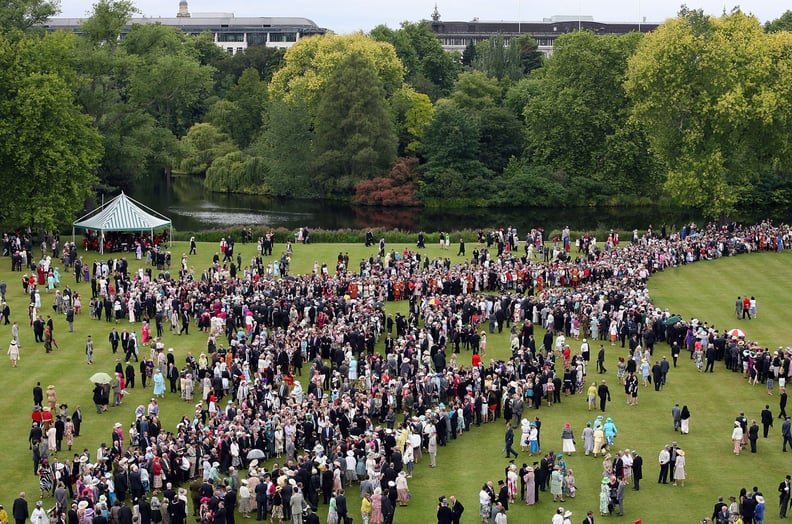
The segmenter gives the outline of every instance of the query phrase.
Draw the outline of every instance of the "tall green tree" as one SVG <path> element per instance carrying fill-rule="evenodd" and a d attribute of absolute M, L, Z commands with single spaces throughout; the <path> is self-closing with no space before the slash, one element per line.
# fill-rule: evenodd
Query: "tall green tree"
<path fill-rule="evenodd" d="M 4 31 L 13 30 L 25 31 L 36 25 L 45 23 L 47 20 L 60 13 L 60 0 L 3 0 L 0 4 L 0 30 Z"/>
<path fill-rule="evenodd" d="M 321 195 L 321 189 L 313 180 L 314 164 L 314 153 L 312 145 L 312 133 L 313 123 L 306 104 L 297 98 L 290 103 L 277 99 L 273 99 L 269 101 L 261 134 L 254 144 L 249 149 L 249 153 L 262 158 L 266 166 L 266 184 L 275 196 L 298 198 L 315 198 Z"/>
<path fill-rule="evenodd" d="M 318 181 L 328 193 L 337 196 L 350 195 L 359 182 L 386 174 L 396 158 L 397 139 L 385 97 L 384 87 L 370 61 L 360 52 L 352 52 L 342 59 L 327 82 L 318 104 L 315 131 L 315 145 Z"/>
<path fill-rule="evenodd" d="M 403 22 L 399 30 L 393 30 L 383 25 L 375 27 L 370 33 L 372 38 L 378 41 L 392 44 L 405 69 L 405 80 L 420 92 L 429 95 L 431 99 L 435 100 L 450 93 L 460 70 L 459 65 L 455 63 L 452 55 L 444 51 L 440 42 L 432 31 L 429 22 L 424 20 L 416 23 L 410 22 Z"/>
<path fill-rule="evenodd" d="M 184 156 L 181 163 L 181 169 L 189 174 L 205 174 L 207 170 L 215 160 L 228 154 L 239 150 L 229 136 L 221 131 L 211 124 L 205 123 L 194 124 L 181 141 L 184 147 Z"/>
<path fill-rule="evenodd" d="M 780 17 L 776 19 L 767 21 L 764 26 L 765 31 L 769 33 L 784 31 L 792 31 L 792 11 L 787 9 Z"/>
<path fill-rule="evenodd" d="M 422 196 L 430 202 L 443 205 L 469 205 L 479 203 L 485 199 L 488 188 L 488 181 L 492 176 L 492 172 L 479 160 L 480 144 L 480 122 L 476 112 L 461 108 L 447 100 L 441 100 L 436 106 L 435 115 L 424 136 L 422 147 L 422 155 L 428 160 L 423 167 Z"/>
<path fill-rule="evenodd" d="M 634 102 L 633 119 L 649 137 L 652 149 L 668 170 L 666 188 L 680 204 L 701 209 L 707 216 L 723 218 L 752 193 L 761 174 L 768 171 L 789 170 L 792 151 L 788 129 L 792 121 L 792 70 L 788 51 L 792 46 L 792 36 L 789 32 L 765 33 L 756 18 L 736 11 L 718 18 L 706 16 L 699 10 L 683 9 L 678 18 L 668 21 L 647 37 L 630 61 L 625 88 Z"/>
<path fill-rule="evenodd" d="M 102 153 L 101 137 L 91 125 L 91 118 L 81 111 L 74 98 L 77 79 L 73 66 L 75 59 L 75 36 L 64 32 L 41 36 L 25 36 L 11 40 L 0 34 L 0 182 L 7 190 L 0 193 L 0 217 L 5 224 L 54 228 L 71 221 L 75 213 L 82 208 L 96 181 L 94 172 Z"/>
<path fill-rule="evenodd" d="M 230 91 L 226 99 L 219 101 L 212 107 L 207 115 L 207 119 L 222 130 L 231 136 L 242 150 L 252 143 L 261 127 L 268 98 L 268 89 L 266 83 L 261 80 L 257 70 L 250 68 L 241 75 L 237 83 Z"/>
<path fill-rule="evenodd" d="M 82 32 L 92 43 L 115 47 L 123 30 L 133 15 L 139 11 L 130 0 L 100 0 L 93 6 L 92 15 L 80 26 Z"/>
<path fill-rule="evenodd" d="M 608 202 L 617 203 L 619 199 L 638 194 L 653 195 L 658 191 L 656 172 L 622 147 L 616 137 L 625 138 L 621 131 L 629 119 L 631 103 L 623 87 L 629 57 L 634 53 L 642 38 L 637 32 L 622 36 L 602 36 L 583 31 L 564 35 L 557 40 L 553 56 L 546 61 L 543 68 L 535 72 L 521 88 L 523 95 L 511 94 L 527 98 L 524 114 L 527 130 L 527 154 L 532 163 L 563 173 L 572 186 L 570 194 L 576 196 L 578 205 Z M 639 128 L 629 136 L 644 157 L 648 144 Z"/>
<path fill-rule="evenodd" d="M 472 110 L 477 110 L 494 107 L 498 106 L 501 100 L 501 89 L 496 79 L 488 77 L 483 71 L 470 71 L 460 75 L 450 98 L 457 107 Z"/>
<path fill-rule="evenodd" d="M 275 98 L 290 101 L 296 98 L 306 105 L 311 115 L 316 115 L 319 100 L 326 92 L 325 88 L 337 67 L 352 54 L 362 55 L 368 63 L 367 69 L 371 68 L 375 71 L 378 85 L 384 89 L 385 96 L 390 96 L 403 85 L 404 69 L 391 44 L 378 42 L 359 33 L 341 36 L 329 34 L 300 40 L 286 52 L 284 66 L 274 74 L 270 87 L 270 95 Z"/>

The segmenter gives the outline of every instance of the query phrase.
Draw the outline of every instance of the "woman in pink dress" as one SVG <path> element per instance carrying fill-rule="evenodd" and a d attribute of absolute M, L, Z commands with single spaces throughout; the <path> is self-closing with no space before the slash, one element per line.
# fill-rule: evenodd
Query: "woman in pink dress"
<path fill-rule="evenodd" d="M 371 516 L 369 520 L 369 524 L 382 524 L 384 521 L 384 517 L 382 513 L 382 499 L 381 488 L 376 488 L 371 498 L 371 503 L 372 507 Z"/>
<path fill-rule="evenodd" d="M 141 331 L 142 331 L 142 344 L 148 344 L 150 341 L 150 325 L 148 321 L 144 321 Z"/>
<path fill-rule="evenodd" d="M 525 500 L 527 505 L 533 505 L 536 503 L 535 494 L 535 475 L 532 467 L 526 467 L 526 473 L 524 474 L 525 488 Z"/>

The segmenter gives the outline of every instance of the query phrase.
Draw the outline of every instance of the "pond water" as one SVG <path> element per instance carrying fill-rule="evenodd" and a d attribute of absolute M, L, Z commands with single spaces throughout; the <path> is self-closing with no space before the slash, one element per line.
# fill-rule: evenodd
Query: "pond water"
<path fill-rule="evenodd" d="M 569 208 L 559 209 L 537 208 L 474 209 L 454 210 L 363 208 L 334 203 L 316 201 L 271 199 L 257 196 L 213 193 L 204 191 L 200 177 L 176 176 L 169 180 L 164 178 L 130 189 L 130 196 L 172 219 L 175 230 L 191 231 L 247 225 L 294 229 L 305 226 L 311 229 L 362 229 L 378 227 L 411 231 L 449 231 L 487 227 L 515 227 L 522 232 L 540 226 L 547 230 L 560 229 L 568 225 L 572 230 L 597 229 L 617 229 L 630 231 L 635 228 L 644 229 L 651 224 L 657 229 L 664 223 L 672 230 L 692 221 L 703 223 L 701 217 L 695 211 L 641 206 L 614 208 Z M 769 216 L 775 220 L 790 220 L 791 210 L 774 210 L 770 213 L 758 211 L 748 212 L 737 219 L 744 221 L 759 221 Z"/>

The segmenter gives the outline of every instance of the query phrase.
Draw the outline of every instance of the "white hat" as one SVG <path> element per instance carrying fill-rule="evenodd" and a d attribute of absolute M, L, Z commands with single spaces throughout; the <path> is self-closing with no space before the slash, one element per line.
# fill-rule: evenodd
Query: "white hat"
<path fill-rule="evenodd" d="M 119 422 L 117 422 L 114 424 L 114 428 L 118 428 L 122 427 L 122 424 Z"/>
<path fill-rule="evenodd" d="M 564 518 L 567 518 L 572 516 L 572 512 L 568 510 L 564 513 Z"/>

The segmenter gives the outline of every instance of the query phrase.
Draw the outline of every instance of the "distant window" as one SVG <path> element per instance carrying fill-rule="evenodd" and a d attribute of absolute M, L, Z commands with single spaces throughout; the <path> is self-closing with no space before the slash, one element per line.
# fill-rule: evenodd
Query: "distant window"
<path fill-rule="evenodd" d="M 270 33 L 270 42 L 296 42 L 297 38 L 296 33 Z"/>
<path fill-rule="evenodd" d="M 224 33 L 220 32 L 222 33 L 218 33 L 218 42 L 244 42 L 244 33 Z"/>
<path fill-rule="evenodd" d="M 233 47 L 227 47 L 226 50 L 228 54 L 232 54 L 233 56 L 234 51 Z"/>

